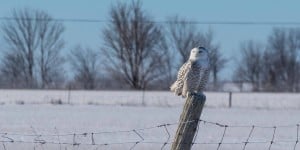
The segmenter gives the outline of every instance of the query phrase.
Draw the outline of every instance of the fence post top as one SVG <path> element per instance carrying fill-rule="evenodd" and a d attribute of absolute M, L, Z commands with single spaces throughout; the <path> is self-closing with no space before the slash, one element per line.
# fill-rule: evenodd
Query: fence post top
<path fill-rule="evenodd" d="M 192 92 L 190 93 L 191 97 L 195 97 L 197 100 L 206 100 L 206 95 L 201 92 L 198 93 Z"/>

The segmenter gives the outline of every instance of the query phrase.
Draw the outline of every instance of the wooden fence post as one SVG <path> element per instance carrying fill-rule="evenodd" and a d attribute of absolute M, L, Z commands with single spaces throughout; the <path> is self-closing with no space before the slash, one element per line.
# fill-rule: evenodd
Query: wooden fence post
<path fill-rule="evenodd" d="M 232 106 L 232 92 L 229 92 L 229 108 L 233 107 Z"/>
<path fill-rule="evenodd" d="M 201 94 L 196 94 L 192 93 L 187 97 L 182 113 L 180 117 L 180 122 L 177 129 L 174 142 L 172 146 L 171 150 L 190 150 L 192 146 L 194 137 L 198 126 L 198 121 L 201 115 L 205 102 L 206 98 L 205 95 Z"/>
<path fill-rule="evenodd" d="M 70 104 L 71 90 L 71 86 L 69 86 L 68 89 L 68 97 L 67 98 L 68 102 L 66 103 Z"/>

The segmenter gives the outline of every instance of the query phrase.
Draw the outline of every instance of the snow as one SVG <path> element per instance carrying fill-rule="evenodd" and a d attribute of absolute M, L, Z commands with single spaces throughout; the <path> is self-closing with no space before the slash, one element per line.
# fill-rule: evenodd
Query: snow
<path fill-rule="evenodd" d="M 129 130 L 156 126 L 161 124 L 177 122 L 181 111 L 182 107 L 145 107 L 117 106 L 69 105 L 2 105 L 0 108 L 0 118 L 1 130 L 10 133 L 35 134 L 76 133 Z M 276 135 L 276 140 L 295 140 L 296 135 L 295 130 L 296 125 L 300 120 L 298 115 L 300 110 L 285 110 L 281 109 L 267 110 L 245 109 L 238 108 L 228 109 L 222 108 L 218 109 L 214 108 L 205 108 L 202 115 L 201 119 L 230 125 L 251 125 L 264 126 L 285 125 L 295 125 L 294 127 L 284 128 L 278 128 L 278 132 Z M 208 124 L 200 124 L 199 131 L 196 142 L 219 142 L 224 128 Z M 95 143 L 107 143 L 133 141 L 138 141 L 139 139 L 135 134 L 119 133 L 114 133 L 110 134 L 102 134 L 95 136 Z M 153 141 L 166 142 L 168 137 L 163 127 L 142 131 L 139 133 L 144 137 L 145 141 Z M 227 134 L 225 135 L 224 142 L 228 142 L 245 140 L 251 128 L 242 128 L 228 128 Z M 269 128 L 256 128 L 251 140 L 256 141 L 271 140 L 273 130 Z M 7 149 L 14 149 L 20 147 L 29 149 L 33 149 L 34 144 L 16 144 L 6 143 Z M 120 145 L 111 145 L 103 146 L 99 149 L 121 149 L 119 148 L 129 149 L 133 143 Z M 159 149 L 163 145 L 155 144 L 141 144 L 137 145 L 136 149 Z M 194 149 L 202 148 L 211 149 L 216 149 L 216 145 L 195 145 Z M 223 149 L 241 149 L 241 144 L 239 145 L 222 145 Z M 173 140 L 177 125 L 167 126 Z M 252 147 L 264 149 L 267 144 L 249 144 L 249 148 Z M 58 149 L 59 145 L 44 144 L 42 148 L 49 148 Z M 282 149 L 286 147 L 291 147 L 293 143 L 289 145 L 274 145 L 274 149 Z M 77 142 L 84 142 L 91 143 L 90 138 L 86 139 L 78 137 Z M 61 140 L 72 142 L 72 136 L 67 137 L 61 137 Z M 85 146 L 81 145 L 77 149 L 95 148 L 97 146 Z M 34 140 L 29 137 L 21 137 L 25 140 Z M 169 149 L 169 144 L 165 149 Z M 67 148 L 72 148 L 72 146 L 67 146 Z M 36 148 L 41 145 L 37 144 Z M 46 140 L 46 137 L 41 138 Z M 49 139 L 55 141 L 56 139 Z"/>
<path fill-rule="evenodd" d="M 0 90 L 0 104 L 44 104 L 55 103 L 60 100 L 63 103 L 67 103 L 69 102 L 76 105 L 80 104 L 85 105 L 89 104 L 96 105 L 111 105 L 134 106 L 138 106 L 143 105 L 147 106 L 172 107 L 182 106 L 184 102 L 183 98 L 176 96 L 172 93 L 168 91 L 145 91 L 147 92 L 139 91 L 86 91 L 76 90 L 72 91 L 62 90 Z M 237 108 L 278 109 L 283 109 L 287 108 L 296 109 L 300 108 L 300 93 L 232 93 L 232 106 Z M 211 107 L 223 108 L 228 107 L 229 99 L 229 93 L 225 92 L 221 93 L 213 92 L 205 92 L 207 97 L 206 106 Z"/>
<path fill-rule="evenodd" d="M 174 96 L 171 92 L 160 92 L 154 91 L 145 93 L 134 91 L 121 92 L 117 91 L 71 91 L 71 103 L 74 105 L 53 105 L 49 103 L 52 99 L 60 99 L 66 103 L 68 99 L 68 91 L 51 91 L 11 90 L 2 90 L 0 98 L 1 105 L 0 106 L 0 133 L 16 133 L 20 135 L 5 136 L 16 140 L 31 141 L 35 139 L 40 139 L 48 141 L 58 141 L 57 137 L 49 137 L 43 136 L 38 138 L 36 137 L 20 136 L 24 134 L 57 134 L 92 133 L 107 131 L 117 131 L 130 130 L 150 127 L 154 128 L 137 132 L 144 138 L 144 142 L 161 142 L 161 144 L 141 143 L 137 144 L 134 149 L 160 149 L 164 142 L 168 141 L 168 135 L 164 127 L 155 127 L 167 123 L 177 123 L 182 110 L 184 99 Z M 228 127 L 222 143 L 238 142 L 239 143 L 246 140 L 252 125 L 259 126 L 267 126 L 270 128 L 262 128 L 256 127 L 249 141 L 271 141 L 274 129 L 273 126 L 278 126 L 274 138 L 275 142 L 272 146 L 271 150 L 286 150 L 293 149 L 297 135 L 296 125 L 300 123 L 299 94 L 283 93 L 279 94 L 269 93 L 233 93 L 233 108 L 227 108 L 228 104 L 228 93 L 215 93 L 207 92 L 207 104 L 202 113 L 201 119 L 213 122 L 234 126 L 242 126 L 246 125 L 248 127 Z M 22 149 L 26 150 L 37 149 L 106 149 L 110 150 L 123 149 L 130 149 L 135 143 L 119 144 L 109 144 L 114 143 L 135 142 L 141 140 L 134 132 L 114 132 L 113 133 L 99 134 L 94 136 L 95 143 L 108 143 L 108 145 L 97 146 L 87 145 L 71 146 L 73 145 L 18 143 L 4 143 L 5 149 Z M 219 143 L 225 127 L 201 123 L 195 143 Z M 255 149 L 268 149 L 270 143 L 248 143 L 246 150 Z M 220 150 L 242 150 L 243 144 L 221 144 Z M 195 144 L 192 149 L 217 149 L 218 144 Z M 91 136 L 82 136 L 76 135 L 75 141 L 81 143 L 92 143 Z M 178 124 L 167 126 L 170 136 L 170 141 L 174 140 L 174 135 Z M 60 142 L 73 142 L 73 136 L 60 137 Z M 0 141 L 8 141 L 3 134 L 0 137 Z M 25 105 L 18 105 L 15 101 L 24 101 Z M 293 141 L 289 142 L 279 143 L 275 141 Z M 171 149 L 168 143 L 164 149 Z M 144 96 L 145 106 L 141 105 Z M 280 127 L 280 126 L 290 125 L 286 127 Z M 300 145 L 296 148 L 300 150 Z"/>

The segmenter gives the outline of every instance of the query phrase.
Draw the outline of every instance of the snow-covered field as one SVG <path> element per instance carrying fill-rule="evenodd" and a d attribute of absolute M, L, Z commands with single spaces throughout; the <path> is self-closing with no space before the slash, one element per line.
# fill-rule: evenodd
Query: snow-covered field
<path fill-rule="evenodd" d="M 147 92 L 139 91 L 83 91 L 51 90 L 0 90 L 0 105 L 9 104 L 43 104 L 56 103 L 59 101 L 63 103 L 79 104 L 102 105 L 111 105 L 134 106 L 142 106 L 140 105 L 148 106 L 171 107 L 175 107 L 182 106 L 184 102 L 183 98 L 176 96 L 172 93 L 167 91 L 159 92 L 161 91 L 145 91 Z M 300 93 L 232 93 L 232 106 L 236 108 L 245 108 L 268 109 L 300 109 Z M 229 99 L 229 93 L 206 92 L 207 99 L 206 104 L 207 107 L 214 107 L 221 108 L 228 107 Z"/>
<path fill-rule="evenodd" d="M 109 149 L 129 149 L 133 147 L 138 150 L 143 149 L 150 150 L 162 148 L 164 142 L 170 142 L 173 140 L 177 125 L 159 126 L 165 124 L 178 122 L 184 100 L 175 96 L 168 92 L 143 92 L 79 91 L 72 91 L 70 95 L 70 100 L 73 105 L 54 105 L 50 104 L 51 100 L 55 100 L 59 99 L 64 102 L 68 101 L 68 91 L 35 91 L 25 90 L 19 91 L 9 90 L 3 91 L 2 89 L 0 99 L 0 137 L 0 149 L 10 150 L 21 149 L 29 150 L 36 149 L 54 150 L 59 149 Z M 233 108 L 227 108 L 228 102 L 228 93 L 207 93 L 207 107 L 204 108 L 201 119 L 228 125 L 220 150 L 243 150 L 243 144 L 223 144 L 226 143 L 240 143 L 246 141 L 253 124 L 255 127 L 249 141 L 258 143 L 247 143 L 247 150 L 255 149 L 260 150 L 268 149 L 274 133 L 273 125 L 277 127 L 274 137 L 275 142 L 270 149 L 275 150 L 293 150 L 297 139 L 297 124 L 300 123 L 300 99 L 299 94 L 246 93 L 233 93 Z M 200 122 L 196 143 L 220 143 L 224 131 L 224 127 L 207 123 Z M 217 149 L 218 144 L 195 144 L 192 149 L 200 149 L 213 150 Z M 48 142 L 61 143 L 81 143 L 79 146 L 52 144 Z M 2 143 L 2 141 L 10 141 L 13 139 L 15 143 Z M 95 133 L 92 138 L 91 134 L 77 135 L 80 133 Z M 170 144 L 167 144 L 163 149 L 170 149 Z M 32 142 L 42 142 L 45 141 L 48 143 L 43 144 L 38 143 L 34 144 Z M 135 142 L 143 140 L 141 138 L 145 139 L 140 143 L 135 145 Z M 141 105 L 144 98 L 145 106 Z M 19 105 L 22 100 L 25 105 Z M 296 149 L 300 149 L 300 145 L 297 145 Z M 137 134 L 132 130 L 136 128 Z M 168 131 L 170 135 L 170 139 L 168 140 Z M 93 143 L 93 140 L 96 145 L 89 145 Z M 106 143 L 108 145 L 97 145 Z M 21 144 L 16 141 L 23 141 Z M 32 136 L 23 136 L 27 134 Z M 24 143 L 25 140 L 30 143 Z"/>

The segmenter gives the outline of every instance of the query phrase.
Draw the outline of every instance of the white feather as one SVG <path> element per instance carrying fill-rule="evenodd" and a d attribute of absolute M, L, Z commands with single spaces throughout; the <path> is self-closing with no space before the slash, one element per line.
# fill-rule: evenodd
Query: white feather
<path fill-rule="evenodd" d="M 190 56 L 188 61 L 182 65 L 178 72 L 177 79 L 170 87 L 170 90 L 176 94 L 176 95 L 186 97 L 189 93 L 190 92 L 202 92 L 206 84 L 208 78 L 209 72 L 209 66 L 208 51 L 201 47 L 199 48 L 193 48 L 190 53 Z"/>

